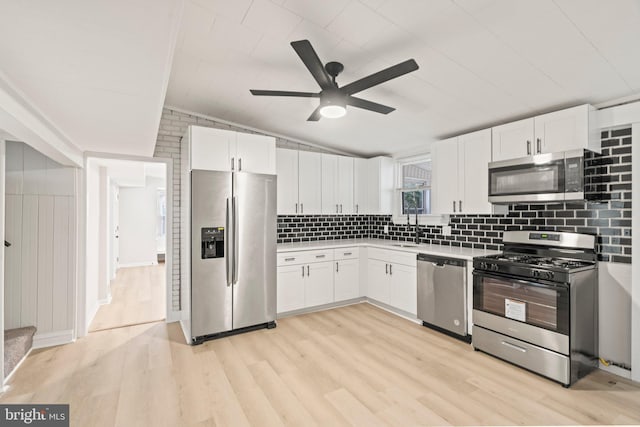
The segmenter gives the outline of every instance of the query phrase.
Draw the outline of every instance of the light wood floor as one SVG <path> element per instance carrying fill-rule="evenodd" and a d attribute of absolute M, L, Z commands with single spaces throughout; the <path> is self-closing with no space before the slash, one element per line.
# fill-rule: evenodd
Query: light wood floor
<path fill-rule="evenodd" d="M 178 324 L 154 323 L 93 333 L 73 344 L 33 352 L 11 380 L 9 391 L 0 397 L 2 403 L 34 402 L 49 403 L 70 403 L 72 426 L 282 426 L 469 425 L 640 424 L 640 388 L 625 380 L 600 371 L 593 373 L 569 389 L 479 352 L 474 352 L 470 346 L 388 313 L 368 304 L 358 304 L 331 310 L 281 319 L 274 330 L 262 330 L 208 342 L 196 347 L 186 346 Z"/>
<path fill-rule="evenodd" d="M 155 321 L 164 320 L 166 311 L 166 288 L 165 267 L 163 263 L 153 266 L 121 268 L 117 270 L 116 278 L 111 282 L 111 289 L 112 299 L 111 304 L 101 305 L 89 328 L 90 332 L 100 330 Z"/>

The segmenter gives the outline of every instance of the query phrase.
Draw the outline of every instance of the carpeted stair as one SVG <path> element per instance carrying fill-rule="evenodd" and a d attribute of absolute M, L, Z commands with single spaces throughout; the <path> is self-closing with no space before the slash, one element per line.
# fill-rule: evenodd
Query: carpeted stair
<path fill-rule="evenodd" d="M 36 332 L 36 327 L 31 326 L 21 328 L 5 330 L 4 335 L 4 373 L 6 378 L 32 347 L 33 337 Z"/>

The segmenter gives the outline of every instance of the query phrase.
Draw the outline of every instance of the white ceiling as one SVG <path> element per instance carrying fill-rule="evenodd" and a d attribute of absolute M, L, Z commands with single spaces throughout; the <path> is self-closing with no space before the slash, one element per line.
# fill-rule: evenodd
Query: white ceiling
<path fill-rule="evenodd" d="M 43 116 L 52 126 L 39 134 L 70 142 L 81 151 L 152 156 L 162 108 L 165 104 L 285 136 L 359 154 L 396 153 L 417 148 L 427 148 L 430 141 L 522 117 L 587 102 L 592 104 L 640 94 L 640 0 L 159 0 L 111 1 L 49 0 L 14 1 L 0 0 L 0 76 L 7 93 L 17 93 L 33 107 L 31 117 Z M 306 122 L 318 99 L 253 97 L 248 89 L 318 91 L 318 86 L 288 43 L 309 38 L 323 62 L 337 60 L 347 67 L 337 81 L 343 85 L 412 57 L 420 64 L 420 70 L 357 94 L 363 98 L 398 108 L 388 116 L 352 108 L 343 119 Z"/>
<path fill-rule="evenodd" d="M 73 144 L 81 150 L 136 155 L 151 156 L 154 148 L 179 24 L 182 0 L 119 0 L 97 1 L 69 0 L 41 0 L 19 1 L 2 0 L 0 12 L 0 70 L 23 95 Z"/>
<path fill-rule="evenodd" d="M 322 0 L 186 0 L 165 104 L 248 126 L 360 154 L 395 153 L 429 145 L 432 140 L 584 102 L 598 103 L 640 92 L 640 0 Z M 317 104 L 317 99 L 252 97 L 248 89 L 320 91 L 315 82 L 290 45 L 291 40 L 309 39 L 323 62 L 335 60 L 346 65 L 337 82 L 342 85 L 412 57 L 421 65 L 418 71 L 357 94 L 361 97 L 397 108 L 387 116 L 350 107 L 345 118 L 306 122 Z"/>

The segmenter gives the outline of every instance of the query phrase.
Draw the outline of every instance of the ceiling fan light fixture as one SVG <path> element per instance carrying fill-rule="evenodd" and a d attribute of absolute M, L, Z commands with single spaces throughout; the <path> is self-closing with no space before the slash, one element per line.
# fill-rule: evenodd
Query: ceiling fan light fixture
<path fill-rule="evenodd" d="M 323 117 L 328 118 L 338 118 L 342 117 L 346 115 L 346 106 L 335 105 L 325 105 L 320 109 L 320 113 Z"/>

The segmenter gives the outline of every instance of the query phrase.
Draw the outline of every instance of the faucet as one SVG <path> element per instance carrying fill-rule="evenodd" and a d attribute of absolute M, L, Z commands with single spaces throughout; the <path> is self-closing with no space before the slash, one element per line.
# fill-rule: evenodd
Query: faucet
<path fill-rule="evenodd" d="M 422 231 L 420 228 L 418 221 L 418 209 L 416 205 L 415 210 L 415 227 L 414 240 L 416 244 L 420 244 L 420 237 L 422 237 Z"/>

